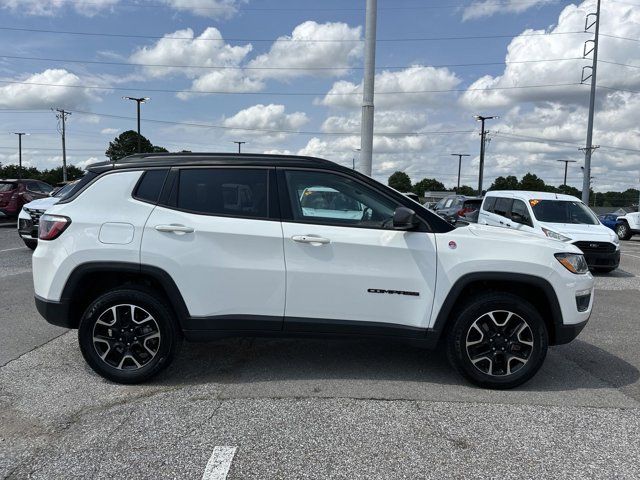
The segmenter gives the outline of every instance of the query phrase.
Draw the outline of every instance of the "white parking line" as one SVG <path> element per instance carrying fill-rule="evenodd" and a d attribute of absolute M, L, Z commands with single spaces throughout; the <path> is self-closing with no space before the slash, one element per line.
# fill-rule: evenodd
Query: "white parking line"
<path fill-rule="evenodd" d="M 202 480 L 225 480 L 228 473 L 237 448 L 232 446 L 216 446 L 214 449 L 203 474 Z"/>
<path fill-rule="evenodd" d="M 26 247 L 15 247 L 17 248 L 12 248 L 0 250 L 0 253 L 5 252 L 17 250 L 21 250 L 25 248 Z"/>
<path fill-rule="evenodd" d="M 632 255 L 624 252 L 621 252 L 623 255 L 628 256 L 635 258 L 636 258 L 640 259 L 640 256 L 636 255 Z"/>

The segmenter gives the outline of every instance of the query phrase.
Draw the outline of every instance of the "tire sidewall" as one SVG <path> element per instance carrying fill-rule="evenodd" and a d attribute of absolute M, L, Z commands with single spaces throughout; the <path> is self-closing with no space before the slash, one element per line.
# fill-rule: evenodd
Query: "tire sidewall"
<path fill-rule="evenodd" d="M 448 354 L 450 362 L 462 375 L 476 385 L 487 388 L 502 389 L 512 388 L 522 384 L 530 379 L 539 370 L 546 356 L 548 345 L 548 333 L 544 321 L 536 309 L 527 301 L 511 294 L 495 294 L 487 296 L 477 297 L 468 303 L 459 313 L 448 335 Z M 534 340 L 533 351 L 527 363 L 515 373 L 507 376 L 491 376 L 482 372 L 474 366 L 468 356 L 466 349 L 466 337 L 470 327 L 482 315 L 494 310 L 506 310 L 515 313 L 523 318 L 531 329 Z"/>
<path fill-rule="evenodd" d="M 629 226 L 625 223 L 620 223 L 616 228 L 616 233 L 621 240 L 628 240 L 630 231 Z M 623 230 L 621 236 L 619 230 Z"/>
<path fill-rule="evenodd" d="M 119 383 L 132 384 L 142 382 L 150 378 L 166 367 L 171 361 L 175 352 L 178 339 L 178 334 L 176 326 L 169 309 L 156 297 L 144 291 L 133 289 L 123 289 L 104 294 L 95 300 L 86 310 L 80 322 L 78 330 L 78 338 L 81 352 L 90 367 L 97 373 L 107 379 Z M 149 363 L 138 369 L 131 371 L 120 370 L 103 361 L 99 356 L 93 344 L 93 330 L 95 323 L 99 316 L 109 308 L 121 304 L 132 304 L 144 309 L 154 318 L 158 325 L 161 337 L 160 347 L 156 355 Z"/>

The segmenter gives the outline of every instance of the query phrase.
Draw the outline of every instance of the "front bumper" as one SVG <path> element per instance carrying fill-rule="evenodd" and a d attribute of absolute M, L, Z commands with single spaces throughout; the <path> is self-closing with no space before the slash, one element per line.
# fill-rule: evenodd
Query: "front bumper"
<path fill-rule="evenodd" d="M 553 345 L 565 344 L 570 342 L 574 340 L 580 333 L 584 328 L 588 322 L 588 319 L 578 324 L 567 325 L 565 324 L 556 326 Z"/>
<path fill-rule="evenodd" d="M 18 218 L 18 233 L 23 239 L 32 240 L 38 240 L 38 225 L 33 223 L 31 219 Z"/>
<path fill-rule="evenodd" d="M 69 314 L 70 306 L 69 302 L 65 301 L 58 302 L 44 299 L 35 294 L 35 304 L 37 309 L 40 314 L 48 323 L 65 328 L 77 328 L 77 324 L 74 324 Z"/>

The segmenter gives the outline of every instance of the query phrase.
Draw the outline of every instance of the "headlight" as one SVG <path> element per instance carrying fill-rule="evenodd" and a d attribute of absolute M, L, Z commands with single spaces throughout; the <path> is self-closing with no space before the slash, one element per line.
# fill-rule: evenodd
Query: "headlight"
<path fill-rule="evenodd" d="M 584 255 L 580 254 L 570 253 L 558 253 L 554 255 L 558 261 L 568 270 L 575 274 L 583 274 L 588 272 L 588 266 L 586 261 Z"/>
<path fill-rule="evenodd" d="M 541 227 L 543 232 L 544 232 L 547 237 L 561 241 L 566 242 L 571 240 L 570 238 L 553 231 L 545 228 Z"/>

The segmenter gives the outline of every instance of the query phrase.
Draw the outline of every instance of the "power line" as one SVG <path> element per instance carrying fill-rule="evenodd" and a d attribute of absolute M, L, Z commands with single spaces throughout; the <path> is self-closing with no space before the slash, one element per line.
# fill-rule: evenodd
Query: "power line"
<path fill-rule="evenodd" d="M 0 30 L 39 33 L 102 37 L 131 38 L 154 39 L 199 41 L 230 42 L 264 42 L 275 43 L 279 42 L 296 43 L 363 43 L 364 39 L 301 39 L 285 37 L 273 38 L 208 38 L 184 36 L 149 35 L 102 32 L 72 31 L 0 26 Z M 412 42 L 427 41 L 472 40 L 540 36 L 586 34 L 582 31 L 568 31 L 566 32 L 543 32 L 498 34 L 484 35 L 454 36 L 445 36 L 402 38 L 387 38 L 377 39 L 377 43 L 386 42 Z"/>
<path fill-rule="evenodd" d="M 77 59 L 50 58 L 7 55 L 0 55 L 0 58 L 16 60 L 42 61 L 51 62 L 124 66 L 134 66 L 160 68 L 176 68 L 236 70 L 298 70 L 307 71 L 326 70 L 330 71 L 337 70 L 363 70 L 364 67 L 356 66 L 312 67 L 258 67 L 222 65 L 196 65 L 186 64 L 180 65 L 109 61 Z M 507 61 L 464 63 L 458 63 L 426 65 L 380 66 L 375 68 L 377 70 L 406 69 L 415 66 L 422 66 L 436 68 L 450 67 L 485 66 L 515 64 L 540 63 L 579 60 L 583 60 L 583 57 L 571 57 L 569 58 L 541 59 L 533 60 Z"/>
<path fill-rule="evenodd" d="M 340 96 L 361 95 L 361 92 L 346 92 L 342 93 L 322 92 L 268 92 L 258 91 L 254 92 L 240 91 L 216 91 L 144 88 L 104 86 L 92 85 L 64 84 L 56 84 L 40 82 L 29 82 L 5 80 L 0 80 L 0 83 L 26 85 L 69 88 L 76 88 L 106 90 L 129 91 L 139 91 L 161 93 L 209 94 L 242 95 L 260 95 L 283 96 Z M 463 88 L 432 90 L 400 91 L 376 91 L 376 95 L 426 94 L 429 93 L 445 93 L 475 91 L 511 90 L 576 86 L 583 85 L 575 81 L 574 83 L 529 85 L 475 88 Z"/>

